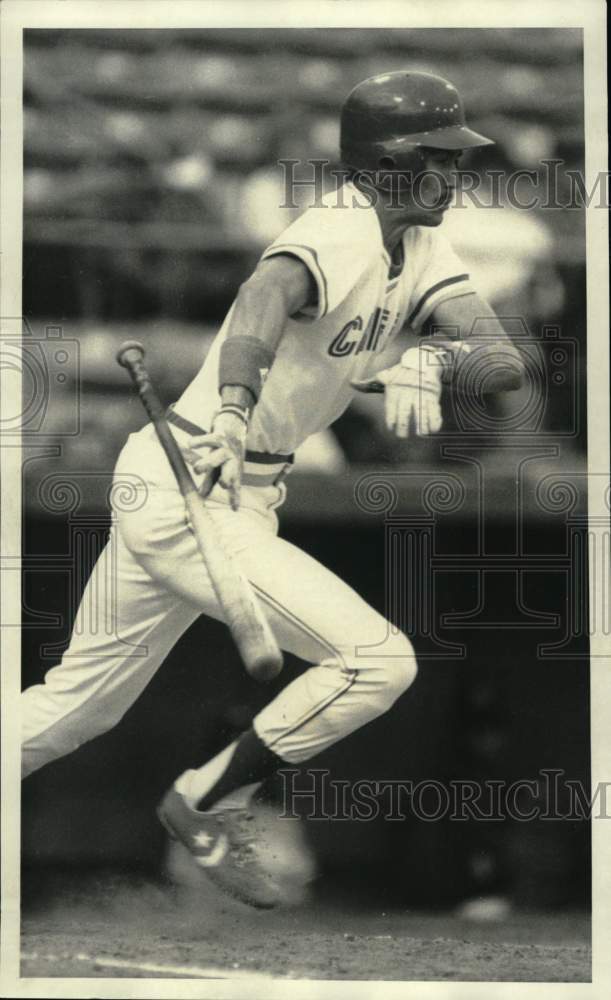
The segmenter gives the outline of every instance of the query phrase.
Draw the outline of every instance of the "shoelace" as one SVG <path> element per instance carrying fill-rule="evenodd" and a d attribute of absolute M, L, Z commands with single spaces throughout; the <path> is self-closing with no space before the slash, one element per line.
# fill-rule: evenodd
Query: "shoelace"
<path fill-rule="evenodd" d="M 255 819 L 253 814 L 245 810 L 236 810 L 234 814 L 228 817 L 230 830 L 230 841 L 231 845 L 230 852 L 240 867 L 254 860 L 255 848 L 255 840 L 252 825 Z"/>
<path fill-rule="evenodd" d="M 252 814 L 245 813 L 235 817 L 235 822 L 233 826 L 236 836 L 237 843 L 246 846 L 252 845 L 254 840 L 254 832 L 253 825 L 255 818 Z"/>
<path fill-rule="evenodd" d="M 224 820 L 230 826 L 230 853 L 236 868 L 244 870 L 246 875 L 254 876 L 258 885 L 263 880 L 270 888 L 274 886 L 275 881 L 272 873 L 262 868 L 257 854 L 256 829 L 256 816 L 246 809 L 239 809 L 231 812 Z"/>

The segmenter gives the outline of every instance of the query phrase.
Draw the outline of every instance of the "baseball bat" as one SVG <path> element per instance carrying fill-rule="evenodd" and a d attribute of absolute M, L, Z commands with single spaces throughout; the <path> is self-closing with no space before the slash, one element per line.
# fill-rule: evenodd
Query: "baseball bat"
<path fill-rule="evenodd" d="M 144 362 L 145 351 L 142 345 L 134 340 L 122 344 L 117 354 L 117 362 L 128 371 L 165 452 L 184 500 L 192 530 L 226 621 L 248 673 L 258 681 L 269 681 L 279 674 L 283 665 L 283 657 L 259 603 L 248 581 L 240 572 L 219 538 L 219 532 L 197 488 L 165 416 L 165 410 L 153 386 Z"/>

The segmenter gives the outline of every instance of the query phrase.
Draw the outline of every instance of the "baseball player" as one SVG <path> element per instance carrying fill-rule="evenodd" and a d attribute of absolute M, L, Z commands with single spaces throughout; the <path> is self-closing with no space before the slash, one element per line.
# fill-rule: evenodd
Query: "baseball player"
<path fill-rule="evenodd" d="M 417 667 L 412 645 L 335 574 L 278 535 L 277 508 L 283 503 L 294 451 L 310 435 L 330 425 L 346 409 L 356 391 L 383 391 L 387 428 L 400 437 L 436 433 L 441 426 L 440 396 L 445 385 L 456 391 L 498 391 L 520 387 L 523 371 L 520 357 L 439 230 L 455 184 L 457 158 L 461 150 L 491 143 L 466 125 L 460 95 L 450 82 L 432 74 L 400 71 L 369 78 L 352 90 L 341 112 L 341 155 L 350 175 L 343 187 L 303 214 L 265 250 L 251 278 L 243 284 L 198 374 L 171 410 L 168 417 L 221 535 L 256 591 L 281 648 L 312 664 L 257 715 L 249 729 L 210 761 L 181 775 L 162 801 L 158 814 L 170 833 L 184 843 L 204 871 L 235 896 L 257 906 L 271 906 L 282 901 L 281 890 L 260 858 L 252 798 L 262 781 L 280 767 L 302 763 L 385 712 L 414 681 Z M 63 661 L 23 695 L 23 774 L 28 774 L 114 726 L 144 688 L 181 635 L 200 614 L 222 617 L 170 467 L 150 424 L 129 437 L 116 466 L 117 484 L 126 472 L 142 481 L 141 503 L 129 511 L 116 508 L 109 540 L 89 582 L 80 609 L 98 605 L 107 627 L 94 629 L 94 616 L 80 611 Z M 414 338 L 397 365 L 381 370 L 379 355 L 407 323 Z M 113 578 L 117 589 L 112 612 L 101 608 L 104 581 Z M 468 340 L 475 320 L 485 317 L 488 338 L 484 344 Z"/>

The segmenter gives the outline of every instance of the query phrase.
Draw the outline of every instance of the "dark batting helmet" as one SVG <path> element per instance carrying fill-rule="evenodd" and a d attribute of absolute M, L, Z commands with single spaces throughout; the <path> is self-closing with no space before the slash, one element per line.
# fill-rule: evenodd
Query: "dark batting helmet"
<path fill-rule="evenodd" d="M 413 166 L 413 154 L 420 146 L 448 150 L 456 150 L 493 144 L 493 141 L 467 127 L 461 98 L 454 85 L 442 77 L 425 72 L 397 71 L 368 78 L 357 85 L 348 96 L 342 108 L 340 138 L 342 160 L 347 166 L 368 170 L 400 170 Z"/>

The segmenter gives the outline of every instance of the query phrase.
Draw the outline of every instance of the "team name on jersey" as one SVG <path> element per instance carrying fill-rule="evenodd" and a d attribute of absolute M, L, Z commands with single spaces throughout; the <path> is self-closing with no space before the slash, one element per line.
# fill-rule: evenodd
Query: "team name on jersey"
<path fill-rule="evenodd" d="M 328 355 L 335 357 L 346 357 L 353 354 L 357 355 L 363 351 L 375 352 L 387 327 L 390 314 L 388 309 L 378 307 L 370 316 L 369 321 L 365 327 L 362 318 L 359 314 L 344 325 L 340 331 L 334 338 L 328 348 Z"/>

